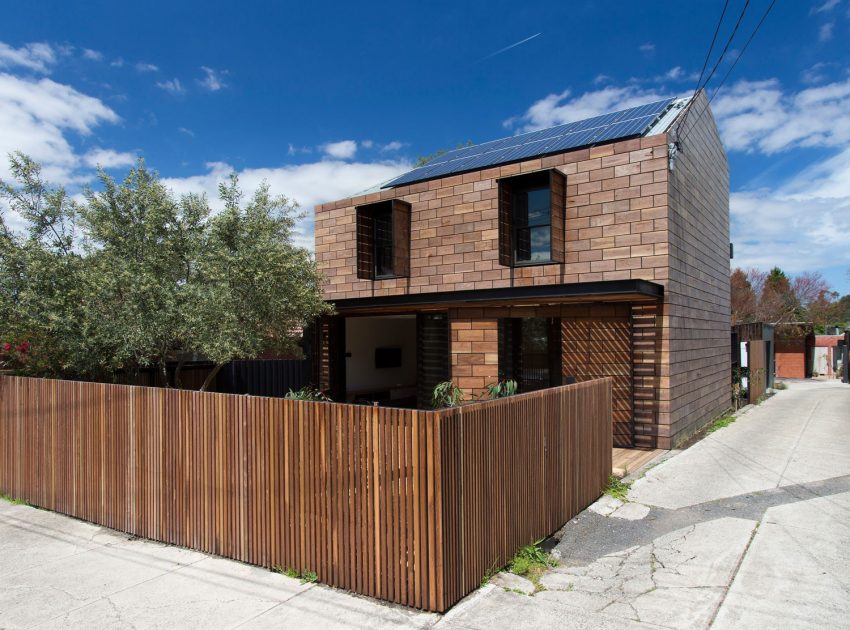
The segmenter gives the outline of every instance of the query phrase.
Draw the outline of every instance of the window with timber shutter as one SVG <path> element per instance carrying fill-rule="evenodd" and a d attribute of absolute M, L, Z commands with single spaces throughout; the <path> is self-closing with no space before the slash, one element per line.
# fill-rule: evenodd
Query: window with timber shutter
<path fill-rule="evenodd" d="M 410 236 L 410 204 L 400 200 L 385 201 L 356 207 L 356 223 L 357 277 L 363 279 L 379 279 L 409 276 Z"/>
<path fill-rule="evenodd" d="M 565 223 L 566 179 L 563 173 L 553 169 L 499 180 L 499 261 L 503 266 L 519 266 L 565 262 Z"/>

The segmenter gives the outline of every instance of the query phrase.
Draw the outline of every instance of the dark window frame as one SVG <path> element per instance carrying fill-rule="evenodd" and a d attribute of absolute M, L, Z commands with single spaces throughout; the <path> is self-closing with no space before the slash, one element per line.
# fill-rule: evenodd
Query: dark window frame
<path fill-rule="evenodd" d="M 555 387 L 563 384 L 562 364 L 561 318 L 543 317 L 532 318 L 500 318 L 498 322 L 498 371 L 500 380 L 515 380 L 521 393 L 549 387 Z M 541 320 L 546 329 L 547 347 L 544 353 L 536 353 L 538 359 L 542 356 L 547 360 L 548 384 L 541 387 L 533 387 L 529 389 L 528 385 L 541 379 L 526 379 L 529 373 L 529 367 L 522 365 L 529 355 L 525 346 L 525 323 L 531 319 Z"/>
<path fill-rule="evenodd" d="M 384 201 L 356 206 L 356 261 L 357 277 L 361 279 L 380 280 L 409 277 L 410 271 L 410 240 L 411 204 L 398 199 L 391 199 Z"/>
<path fill-rule="evenodd" d="M 499 229 L 499 261 L 501 265 L 511 267 L 525 267 L 565 263 L 565 236 L 566 175 L 555 169 L 547 169 L 498 179 Z M 547 189 L 549 198 L 548 223 L 530 224 L 526 215 L 524 223 L 517 215 L 520 207 L 521 195 L 526 195 L 525 211 L 527 216 L 527 193 Z M 519 260 L 518 256 L 522 233 L 527 233 L 528 237 L 529 257 L 531 250 L 531 236 L 534 230 L 548 227 L 549 233 L 548 245 L 549 255 L 545 260 Z"/>

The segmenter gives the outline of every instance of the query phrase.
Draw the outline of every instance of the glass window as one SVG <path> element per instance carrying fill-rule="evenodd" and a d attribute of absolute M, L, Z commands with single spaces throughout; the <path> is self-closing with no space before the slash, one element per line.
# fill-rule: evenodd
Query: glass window
<path fill-rule="evenodd" d="M 550 192 L 548 186 L 542 187 L 519 189 L 514 192 L 513 199 L 514 262 L 519 264 L 538 263 L 551 261 L 551 223 Z"/>
<path fill-rule="evenodd" d="M 522 391 L 530 391 L 550 387 L 550 359 L 549 326 L 546 318 L 524 318 L 520 320 L 521 336 L 519 347 L 521 355 L 520 360 L 521 369 L 520 380 Z"/>
<path fill-rule="evenodd" d="M 376 212 L 374 216 L 374 252 L 375 274 L 376 278 L 394 276 L 393 253 L 393 236 L 392 213 L 390 206 L 386 210 L 382 209 Z"/>

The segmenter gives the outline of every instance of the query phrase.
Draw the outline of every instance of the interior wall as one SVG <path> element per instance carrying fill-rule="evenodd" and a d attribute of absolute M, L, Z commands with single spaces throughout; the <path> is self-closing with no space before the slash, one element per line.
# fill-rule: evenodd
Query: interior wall
<path fill-rule="evenodd" d="M 346 389 L 349 394 L 415 386 L 416 382 L 416 319 L 414 315 L 407 316 L 353 317 L 346 318 Z M 375 368 L 375 349 L 381 347 L 401 347 L 401 368 Z"/>

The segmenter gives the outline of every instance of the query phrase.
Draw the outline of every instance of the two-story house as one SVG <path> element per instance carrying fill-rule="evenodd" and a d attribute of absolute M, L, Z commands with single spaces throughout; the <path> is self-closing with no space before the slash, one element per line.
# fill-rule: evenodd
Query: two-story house
<path fill-rule="evenodd" d="M 727 160 L 704 93 L 690 99 L 671 99 L 449 152 L 365 194 L 318 206 L 315 210 L 315 252 L 324 279 L 324 297 L 335 305 L 337 314 L 318 325 L 320 384 L 334 399 L 429 408 L 434 385 L 452 379 L 470 397 L 484 394 L 487 383 L 514 378 L 521 392 L 604 376 L 614 378 L 615 445 L 673 447 L 730 406 L 729 241 L 729 190 Z"/>

